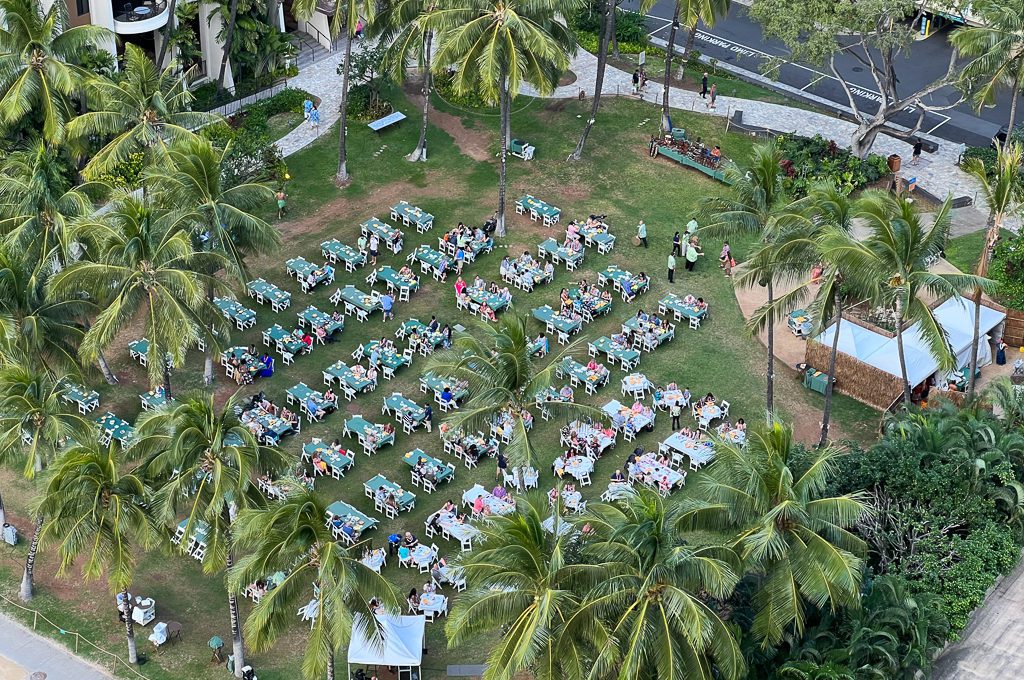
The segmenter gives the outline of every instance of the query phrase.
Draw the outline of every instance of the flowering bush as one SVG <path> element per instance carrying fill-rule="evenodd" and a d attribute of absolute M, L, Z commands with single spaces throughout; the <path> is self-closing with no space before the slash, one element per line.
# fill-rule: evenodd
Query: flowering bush
<path fill-rule="evenodd" d="M 860 159 L 837 145 L 835 141 L 817 135 L 812 138 L 796 136 L 781 136 L 776 139 L 785 158 L 780 165 L 785 175 L 784 186 L 794 197 L 803 197 L 814 183 L 824 181 L 831 181 L 848 194 L 860 189 L 888 174 L 886 157 L 871 153 L 867 159 Z"/>

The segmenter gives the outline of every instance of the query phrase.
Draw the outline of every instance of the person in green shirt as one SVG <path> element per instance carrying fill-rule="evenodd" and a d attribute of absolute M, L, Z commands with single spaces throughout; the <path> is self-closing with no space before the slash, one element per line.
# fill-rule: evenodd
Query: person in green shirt
<path fill-rule="evenodd" d="M 687 223 L 686 228 L 686 234 L 688 237 L 693 235 L 698 229 L 699 225 L 695 218 L 691 218 L 691 220 Z"/>
<path fill-rule="evenodd" d="M 674 280 L 674 273 L 676 265 L 676 260 L 673 252 L 671 252 L 668 257 L 667 263 L 668 271 L 668 282 L 673 284 Z"/>
<path fill-rule="evenodd" d="M 647 234 L 647 230 L 645 222 L 642 219 L 637 226 L 637 236 L 643 244 L 644 248 L 648 248 Z"/>
<path fill-rule="evenodd" d="M 687 245 L 685 257 L 686 261 L 685 268 L 688 271 L 692 272 L 698 257 L 703 254 L 698 246 L 691 240 Z"/>

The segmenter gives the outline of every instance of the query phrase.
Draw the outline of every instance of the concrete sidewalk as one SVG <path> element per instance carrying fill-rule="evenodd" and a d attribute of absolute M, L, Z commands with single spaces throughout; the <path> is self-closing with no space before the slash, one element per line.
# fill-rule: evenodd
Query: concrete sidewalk
<path fill-rule="evenodd" d="M 5 615 L 0 613 L 0 680 L 25 680 L 35 673 L 40 672 L 45 673 L 47 680 L 110 680 L 114 677 L 89 662 L 77 657 L 56 642 L 44 638 Z"/>

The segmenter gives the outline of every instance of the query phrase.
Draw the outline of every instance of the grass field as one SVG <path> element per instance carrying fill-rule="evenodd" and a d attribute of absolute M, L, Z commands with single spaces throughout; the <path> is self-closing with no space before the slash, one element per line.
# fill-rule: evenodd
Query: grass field
<path fill-rule="evenodd" d="M 516 102 L 513 132 L 538 146 L 538 157 L 530 164 L 510 157 L 508 203 L 509 234 L 494 252 L 468 266 L 467 276 L 498 280 L 498 264 L 505 253 L 536 252 L 536 244 L 549 236 L 564 237 L 563 227 L 545 228 L 513 213 L 512 201 L 528 192 L 562 208 L 563 221 L 603 212 L 619 241 L 609 256 L 588 251 L 583 268 L 572 274 L 559 266 L 554 282 L 529 293 L 515 292 L 515 308 L 523 314 L 542 304 L 557 306 L 559 289 L 613 264 L 652 276 L 652 289 L 628 306 L 616 296 L 611 313 L 584 328 L 583 337 L 609 335 L 640 308 L 653 309 L 665 291 L 699 294 L 711 303 L 712 318 L 695 332 L 679 325 L 675 341 L 643 357 L 639 369 L 660 384 L 673 380 L 696 394 L 711 391 L 732 403 L 732 417 L 759 418 L 764 408 L 764 347 L 746 333 L 731 285 L 716 266 L 720 242 L 705 242 L 705 256 L 691 275 L 679 269 L 674 286 L 666 283 L 665 262 L 673 233 L 687 222 L 700 200 L 725 189 L 696 172 L 647 156 L 647 139 L 657 129 L 658 109 L 636 101 L 610 99 L 597 121 L 582 163 L 566 164 L 590 104 L 575 102 Z M 353 182 L 343 190 L 334 187 L 337 141 L 335 130 L 288 161 L 293 180 L 288 186 L 291 214 L 279 224 L 285 243 L 279 253 L 250 263 L 252 272 L 292 292 L 292 307 L 278 315 L 237 293 L 259 315 L 255 329 L 231 336 L 231 345 L 261 344 L 260 333 L 275 323 L 294 328 L 297 314 L 310 304 L 328 311 L 334 286 L 306 295 L 284 271 L 284 261 L 297 255 L 322 263 L 319 244 L 330 237 L 354 245 L 361 222 L 372 216 L 387 220 L 390 206 L 403 198 L 435 215 L 435 230 L 421 236 L 408 229 L 402 258 L 384 254 L 380 263 L 398 267 L 419 242 L 437 247 L 437 238 L 460 221 L 476 226 L 493 212 L 496 197 L 495 118 L 448 110 L 429 131 L 430 162 L 411 164 L 402 159 L 415 145 L 419 127 L 412 122 L 378 137 L 359 124 L 350 126 L 349 153 Z M 210 665 L 206 641 L 214 634 L 230 640 L 223 577 L 203 574 L 197 562 L 183 555 L 155 553 L 144 558 L 133 591 L 157 598 L 157 619 L 183 622 L 184 643 L 152 652 L 143 672 L 150 678 L 223 678 L 226 671 Z M 372 337 L 391 336 L 401 322 L 411 317 L 472 326 L 474 319 L 456 310 L 452 287 L 426 279 L 411 301 L 396 305 L 396 320 L 383 324 L 377 315 L 364 325 L 349 317 L 341 338 L 284 367 L 279 360 L 277 375 L 242 391 L 244 397 L 260 389 L 283 405 L 285 389 L 301 381 L 322 388 L 321 370 Z M 38 607 L 67 629 L 79 631 L 116 652 L 123 648 L 111 597 L 102 583 L 82 584 L 75 574 L 64 580 L 54 578 L 54 556 L 40 555 Z M 379 473 L 411 489 L 403 454 L 416 446 L 444 460 L 436 428 L 433 434 L 398 435 L 397 444 L 370 458 L 358 453 L 355 467 L 340 481 L 318 478 L 316 491 L 329 501 L 344 499 L 374 517 L 372 501 L 363 495 L 362 483 Z M 324 420 L 282 444 L 295 455 L 312 436 L 334 439 L 351 413 L 384 423 L 380 408 L 385 396 L 396 391 L 425 404 L 417 382 L 426 360 L 417 356 L 413 365 Z M 416 508 L 364 537 L 379 546 L 392 531 L 411 530 L 421 535 L 426 516 L 476 483 L 493 484 L 495 465 L 490 459 L 471 472 L 458 463 L 455 480 L 431 496 L 416 490 Z M 109 353 L 122 382 L 115 387 L 100 385 L 101 407 L 134 422 L 140 410 L 138 394 L 148 389 L 143 369 L 129 361 L 126 345 L 137 336 L 125 335 Z M 780 412 L 796 424 L 798 436 L 810 440 L 820 418 L 821 396 L 804 391 L 794 374 L 779 366 L 777 394 Z M 250 657 L 262 680 L 293 680 L 305 634 L 297 616 L 295 627 L 271 652 Z M 428 625 L 427 677 L 439 677 L 447 664 L 481 662 L 488 640 L 448 652 L 441 622 Z M 685 112 L 674 113 L 690 133 L 721 145 L 726 155 L 742 161 L 750 153 L 751 139 L 724 132 L 723 121 Z M 621 442 L 599 461 L 585 496 L 595 498 L 603 491 L 609 474 L 636 444 L 654 449 L 670 432 L 668 417 L 661 413 L 653 433 L 645 433 L 633 444 Z M 878 413 L 838 395 L 835 410 L 839 435 L 866 441 L 877 428 Z M 33 487 L 5 470 L 1 481 L 9 511 L 22 532 L 29 527 L 25 511 Z M 22 547 L 0 554 L 0 581 L 7 596 L 17 592 Z M 194 351 L 172 380 L 175 391 L 197 388 L 201 384 L 202 354 Z M 558 423 L 539 421 L 535 433 L 545 464 L 556 456 Z M 401 589 L 421 587 L 424 577 L 391 562 L 385 571 Z M 611 384 L 586 401 L 598 405 L 619 397 L 619 369 L 613 366 Z M 629 242 L 639 217 L 648 223 L 651 248 L 636 248 Z M 351 283 L 365 290 L 366 268 L 349 275 L 339 270 L 336 286 Z M 218 370 L 217 393 L 225 399 L 236 387 Z M 751 242 L 740 239 L 731 244 L 741 261 Z M 552 486 L 550 468 L 541 466 L 541 491 Z M 452 557 L 459 549 L 437 537 L 442 554 Z M 149 648 L 140 629 L 140 648 Z"/>

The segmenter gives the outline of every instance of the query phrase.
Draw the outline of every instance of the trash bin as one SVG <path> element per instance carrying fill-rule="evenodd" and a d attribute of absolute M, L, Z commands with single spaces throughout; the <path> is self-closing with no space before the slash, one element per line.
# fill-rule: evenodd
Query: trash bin
<path fill-rule="evenodd" d="M 4 523 L 2 530 L 2 540 L 9 545 L 13 546 L 17 544 L 17 530 L 12 524 Z"/>
<path fill-rule="evenodd" d="M 671 132 L 671 136 L 673 141 L 686 141 L 686 134 L 685 129 L 681 128 L 672 128 Z"/>
<path fill-rule="evenodd" d="M 888 156 L 887 163 L 889 168 L 892 173 L 896 173 L 900 171 L 901 165 L 901 156 L 897 154 L 892 154 Z"/>

